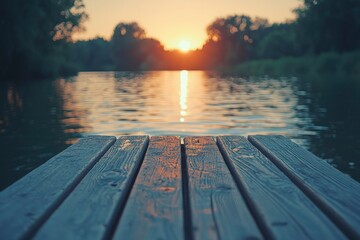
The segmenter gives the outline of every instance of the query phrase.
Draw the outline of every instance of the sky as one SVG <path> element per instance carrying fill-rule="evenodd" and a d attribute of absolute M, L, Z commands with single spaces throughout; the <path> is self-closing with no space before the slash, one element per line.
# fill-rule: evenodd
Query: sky
<path fill-rule="evenodd" d="M 257 17 L 267 18 L 271 23 L 284 21 L 295 17 L 291 10 L 301 5 L 301 0 L 192 0 L 88 0 L 83 0 L 90 19 L 85 22 L 86 32 L 76 34 L 73 39 L 78 40 L 90 39 L 99 36 L 109 40 L 116 25 L 121 22 L 137 22 L 146 32 L 147 37 L 156 38 L 164 45 L 165 49 L 178 49 L 185 41 L 191 49 L 201 48 L 206 39 L 206 27 L 210 24 L 217 18 L 237 14 L 239 15 L 244 14 L 253 17 Z"/>

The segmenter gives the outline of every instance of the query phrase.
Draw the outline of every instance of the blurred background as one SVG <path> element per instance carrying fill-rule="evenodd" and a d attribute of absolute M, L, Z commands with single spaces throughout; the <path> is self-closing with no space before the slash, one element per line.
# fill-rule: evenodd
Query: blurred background
<path fill-rule="evenodd" d="M 0 10 L 0 26 L 3 31 L 0 40 L 0 190 L 4 188 L 82 137 L 90 134 L 113 135 L 224 135 L 281 134 L 287 136 L 350 176 L 360 181 L 360 74 L 360 0 L 279 0 L 272 3 L 265 0 L 190 1 L 138 0 L 124 2 L 113 0 L 100 1 L 90 0 L 5 0 Z"/>

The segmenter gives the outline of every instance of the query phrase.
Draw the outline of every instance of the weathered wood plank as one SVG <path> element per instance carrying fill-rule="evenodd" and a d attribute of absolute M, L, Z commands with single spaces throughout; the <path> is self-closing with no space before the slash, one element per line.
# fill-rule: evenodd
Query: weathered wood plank
<path fill-rule="evenodd" d="M 115 137 L 95 136 L 81 139 L 76 143 L 51 159 L 0 193 L 0 239 L 11 239 L 28 238 L 32 236 L 38 228 L 61 203 L 97 161 L 109 148 L 115 142 Z"/>
<path fill-rule="evenodd" d="M 268 238 L 277 239 L 347 239 L 342 233 L 322 212 L 297 186 L 268 159 L 257 150 L 252 144 L 247 141 L 245 137 L 230 136 L 216 138 L 223 155 L 239 186 L 245 194 L 249 204 L 256 213 L 257 218 L 267 233 Z"/>
<path fill-rule="evenodd" d="M 181 158 L 180 137 L 151 137 L 150 143 L 142 165 L 140 169 L 114 235 L 114 239 L 184 239 L 183 214 L 182 184 L 181 177 Z"/>
<path fill-rule="evenodd" d="M 121 207 L 123 207 L 133 182 L 146 150 L 148 142 L 148 136 L 124 136 L 119 138 L 116 142 L 83 179 L 69 196 L 53 214 L 34 237 L 36 239 L 101 239 L 106 239 L 111 233 L 112 226 L 114 225 Z"/>
<path fill-rule="evenodd" d="M 213 138 L 209 137 L 185 137 L 185 148 L 187 161 L 187 170 L 189 178 L 188 183 L 192 221 L 193 237 L 197 239 L 261 239 L 262 236 L 257 226 L 229 171 Z"/>
<path fill-rule="evenodd" d="M 249 136 L 249 141 L 261 151 L 291 179 L 298 187 L 302 189 L 309 198 L 330 218 L 345 232 L 349 238 L 360 239 L 360 185 L 352 179 L 337 170 L 327 163 L 283 136 Z"/>

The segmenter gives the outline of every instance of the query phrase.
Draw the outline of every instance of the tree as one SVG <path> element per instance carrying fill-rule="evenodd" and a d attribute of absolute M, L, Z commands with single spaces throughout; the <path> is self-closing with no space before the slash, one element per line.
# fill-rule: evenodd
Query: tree
<path fill-rule="evenodd" d="M 297 40 L 297 36 L 293 22 L 286 24 L 274 24 L 270 27 L 267 32 L 262 38 L 257 45 L 256 51 L 257 53 L 257 58 L 270 58 L 274 59 L 279 58 L 285 56 L 296 56 L 300 55 L 300 47 Z"/>
<path fill-rule="evenodd" d="M 297 23 L 299 24 L 300 30 L 300 38 L 299 40 L 305 43 L 312 53 L 319 53 L 327 51 L 336 51 L 341 52 L 354 50 L 360 47 L 360 0 L 304 0 L 304 4 L 302 7 L 295 10 L 298 17 Z"/>
<path fill-rule="evenodd" d="M 140 40 L 145 37 L 145 30 L 136 23 L 132 22 L 130 23 L 120 23 L 115 27 L 111 41 L 112 41 L 113 51 L 114 56 L 115 66 L 117 70 L 135 70 L 139 68 L 140 64 L 139 60 L 137 59 L 136 52 L 139 46 Z"/>
<path fill-rule="evenodd" d="M 84 11 L 84 5 L 82 0 L 37 0 L 33 1 L 19 0 L 6 0 L 2 5 L 0 12 L 0 26 L 3 33 L 0 39 L 0 77 L 47 77 L 62 74 L 70 70 L 67 64 L 68 54 L 66 50 L 71 37 L 74 32 L 83 30 L 82 22 L 88 17 Z"/>
<path fill-rule="evenodd" d="M 207 41 L 203 48 L 204 54 L 208 55 L 217 60 L 213 60 L 212 65 L 230 65 L 245 61 L 253 57 L 254 55 L 254 44 L 256 43 L 258 35 L 257 33 L 263 30 L 269 25 L 267 19 L 258 18 L 252 19 L 248 16 L 242 15 L 235 15 L 224 18 L 219 18 L 217 19 L 207 27 L 208 40 Z"/>
<path fill-rule="evenodd" d="M 120 23 L 115 27 L 114 32 L 112 38 L 112 43 L 114 56 L 114 60 L 115 66 L 117 70 L 146 70 L 156 68 L 161 68 L 162 55 L 164 51 L 162 44 L 157 40 L 149 38 L 146 38 L 146 34 L 144 29 L 140 27 L 136 22 L 132 22 L 130 23 Z"/>

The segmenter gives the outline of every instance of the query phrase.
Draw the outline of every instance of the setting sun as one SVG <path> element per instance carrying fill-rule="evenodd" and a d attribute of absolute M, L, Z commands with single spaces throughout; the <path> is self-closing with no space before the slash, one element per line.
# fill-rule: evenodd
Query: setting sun
<path fill-rule="evenodd" d="M 180 51 L 184 52 L 188 52 L 190 48 L 190 43 L 188 41 L 184 40 L 183 40 L 179 43 L 179 47 Z"/>

